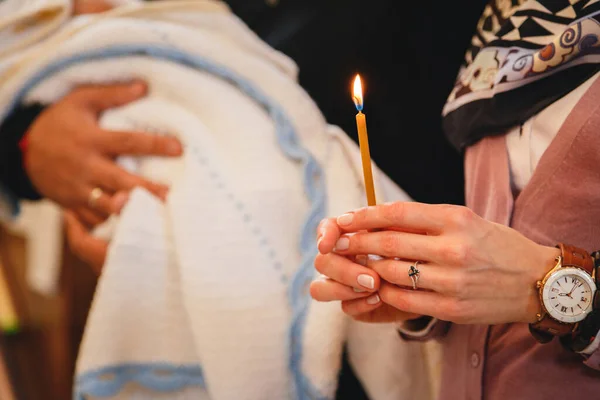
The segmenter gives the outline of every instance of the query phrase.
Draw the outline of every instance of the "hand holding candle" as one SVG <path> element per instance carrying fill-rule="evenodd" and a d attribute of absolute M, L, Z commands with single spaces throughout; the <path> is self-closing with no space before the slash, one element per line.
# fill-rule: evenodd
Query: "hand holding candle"
<path fill-rule="evenodd" d="M 371 206 L 376 205 L 376 198 L 374 188 L 368 139 L 365 114 L 362 112 L 363 108 L 363 94 L 360 76 L 357 74 L 354 81 L 353 92 L 353 99 L 357 110 L 356 119 L 363 171 L 365 187 L 368 205 Z"/>

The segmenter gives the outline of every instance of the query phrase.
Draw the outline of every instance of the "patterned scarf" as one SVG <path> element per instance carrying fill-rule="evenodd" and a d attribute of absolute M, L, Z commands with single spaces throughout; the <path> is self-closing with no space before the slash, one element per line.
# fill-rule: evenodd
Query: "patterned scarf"
<path fill-rule="evenodd" d="M 503 134 L 510 128 L 523 123 L 547 106 L 571 91 L 600 70 L 600 0 L 492 0 L 486 7 L 478 25 L 458 78 L 443 110 L 443 123 L 445 132 L 453 145 L 461 150 L 486 136 Z"/>

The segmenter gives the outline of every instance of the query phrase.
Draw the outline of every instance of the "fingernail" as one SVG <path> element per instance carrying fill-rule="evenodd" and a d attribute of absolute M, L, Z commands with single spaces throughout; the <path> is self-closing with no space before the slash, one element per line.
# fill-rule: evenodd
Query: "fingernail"
<path fill-rule="evenodd" d="M 380 302 L 380 298 L 378 294 L 375 294 L 367 298 L 366 302 L 370 305 L 374 305 Z"/>
<path fill-rule="evenodd" d="M 354 292 L 359 293 L 363 293 L 367 291 L 362 289 L 357 288 L 353 288 Z"/>
<path fill-rule="evenodd" d="M 351 224 L 353 220 L 353 214 L 351 213 L 347 213 L 342 215 L 337 218 L 337 222 L 338 224 L 343 226 Z"/>
<path fill-rule="evenodd" d="M 343 237 L 337 240 L 335 247 L 335 250 L 347 250 L 349 247 L 349 238 L 345 237 Z"/>
<path fill-rule="evenodd" d="M 317 242 L 317 249 L 321 248 L 320 247 L 320 244 L 322 240 L 322 237 L 320 237 Z"/>
<path fill-rule="evenodd" d="M 168 139 L 168 142 L 166 148 L 168 154 L 175 156 L 180 155 L 182 151 L 182 149 L 181 145 L 179 141 L 175 139 Z"/>
<path fill-rule="evenodd" d="M 368 289 L 374 289 L 374 278 L 369 275 L 366 274 L 362 274 L 358 276 L 357 281 L 360 285 L 367 288 Z"/>

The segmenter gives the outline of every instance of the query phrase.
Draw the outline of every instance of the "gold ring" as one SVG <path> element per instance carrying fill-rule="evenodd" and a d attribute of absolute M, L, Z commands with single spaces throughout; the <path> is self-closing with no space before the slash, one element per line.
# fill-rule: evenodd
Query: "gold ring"
<path fill-rule="evenodd" d="M 97 202 L 103 194 L 103 190 L 101 188 L 97 187 L 91 190 L 88 200 L 88 204 L 90 208 L 94 208 L 95 207 Z"/>

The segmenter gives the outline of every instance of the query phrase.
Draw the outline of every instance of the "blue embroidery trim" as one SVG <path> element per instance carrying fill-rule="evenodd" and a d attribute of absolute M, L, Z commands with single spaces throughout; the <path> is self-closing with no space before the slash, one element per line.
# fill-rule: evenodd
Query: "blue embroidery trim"
<path fill-rule="evenodd" d="M 176 365 L 164 363 L 148 364 L 150 363 L 139 364 L 131 363 L 111 367 L 107 367 L 85 373 L 78 377 L 75 384 L 74 395 L 74 400 L 85 400 L 85 396 L 104 397 L 111 397 L 117 395 L 127 383 L 137 383 L 148 389 L 160 392 L 173 392 L 191 386 L 205 387 L 205 384 L 201 368 L 195 365 Z"/>
<path fill-rule="evenodd" d="M 294 128 L 285 111 L 249 82 L 226 68 L 202 57 L 194 56 L 173 48 L 144 44 L 130 44 L 110 47 L 79 53 L 51 63 L 42 68 L 33 75 L 15 96 L 7 109 L 7 116 L 22 101 L 26 94 L 42 81 L 68 67 L 80 63 L 113 58 L 143 56 L 170 61 L 210 73 L 235 86 L 259 104 L 270 115 L 276 126 L 276 133 L 278 144 L 286 156 L 303 164 L 303 185 L 306 194 L 311 203 L 311 208 L 301 228 L 299 250 L 302 255 L 301 265 L 292 278 L 289 287 L 288 297 L 292 310 L 292 320 L 289 339 L 290 351 L 289 367 L 294 377 L 296 396 L 298 400 L 326 400 L 330 398 L 319 393 L 302 371 L 302 341 L 305 322 L 310 303 L 308 287 L 313 277 L 313 261 L 317 252 L 314 236 L 319 222 L 326 216 L 326 188 L 324 174 L 320 166 L 309 151 L 301 145 Z M 159 380 L 153 379 L 157 376 L 147 372 L 146 367 L 152 370 L 154 365 L 109 366 L 119 378 L 109 383 L 102 381 L 93 373 L 82 375 L 78 381 L 76 396 L 86 394 L 82 388 L 100 390 L 104 384 L 107 388 L 114 388 L 119 382 L 121 386 L 127 381 L 123 377 L 130 380 L 134 378 L 141 384 L 150 388 L 157 387 L 165 390 L 178 390 L 190 384 L 197 384 L 202 381 L 201 372 L 197 381 L 176 378 L 180 372 L 186 377 L 186 372 L 175 368 L 172 375 Z"/>

